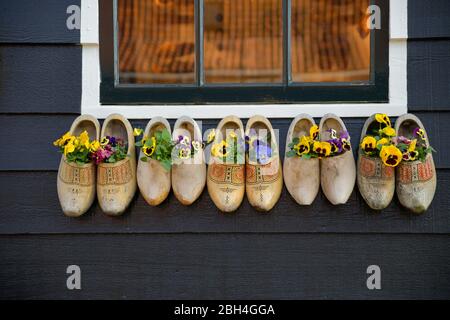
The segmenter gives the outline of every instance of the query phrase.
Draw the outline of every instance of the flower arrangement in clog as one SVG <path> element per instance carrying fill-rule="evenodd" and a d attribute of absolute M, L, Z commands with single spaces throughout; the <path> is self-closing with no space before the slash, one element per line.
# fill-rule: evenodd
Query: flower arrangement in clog
<path fill-rule="evenodd" d="M 361 149 L 364 154 L 370 157 L 378 157 L 382 159 L 383 164 L 389 167 L 395 167 L 399 165 L 402 160 L 402 152 L 396 145 L 396 130 L 392 127 L 390 118 L 385 114 L 376 114 L 375 119 L 378 125 L 372 128 L 370 133 L 363 137 L 360 146 Z"/>
<path fill-rule="evenodd" d="M 324 153 L 331 152 L 331 146 L 327 143 L 323 145 L 321 143 L 318 139 L 319 137 L 319 127 L 316 125 L 311 125 L 308 136 L 306 135 L 299 137 L 294 137 L 288 145 L 289 151 L 285 154 L 288 158 L 297 156 L 305 159 L 316 158 L 320 157 L 315 150 L 319 150 L 321 153 L 326 152 Z"/>
<path fill-rule="evenodd" d="M 263 165 L 267 164 L 270 160 L 275 154 L 276 150 L 271 147 L 271 134 L 269 131 L 265 136 L 259 137 L 255 129 L 251 129 L 248 135 L 245 136 L 245 150 L 248 155 L 249 161 L 255 163 Z"/>
<path fill-rule="evenodd" d="M 222 161 L 221 162 L 230 164 L 237 163 L 246 163 L 244 158 L 245 154 L 245 141 L 232 129 L 227 130 L 225 139 L 224 139 L 219 142 L 212 144 L 211 149 L 211 155 L 216 158 Z M 210 132 L 207 138 L 207 142 L 215 140 L 215 132 Z"/>
<path fill-rule="evenodd" d="M 127 144 L 123 139 L 112 136 L 104 136 L 100 141 L 98 148 L 93 152 L 92 157 L 96 164 L 103 163 L 115 163 L 120 161 L 126 158 L 128 153 L 128 149 Z"/>
<path fill-rule="evenodd" d="M 165 128 L 161 130 L 155 131 L 154 135 L 150 137 L 144 136 L 140 141 L 136 142 L 136 146 L 140 148 L 144 155 L 144 156 L 139 159 L 142 161 L 147 162 L 149 158 L 159 161 L 166 171 L 170 170 L 172 163 L 172 151 L 175 145 L 172 140 L 170 132 Z M 134 131 L 135 136 L 138 136 L 142 134 L 142 130 L 137 127 Z"/>
<path fill-rule="evenodd" d="M 413 130 L 413 137 L 408 138 L 404 136 L 400 136 L 393 139 L 396 146 L 400 151 L 402 155 L 402 161 L 410 162 L 418 160 L 424 163 L 428 155 L 435 151 L 433 147 L 426 144 L 427 141 L 424 130 L 418 127 Z"/>
<path fill-rule="evenodd" d="M 298 156 L 305 159 L 330 157 L 339 155 L 352 149 L 349 141 L 349 135 L 347 131 L 338 132 L 334 129 L 330 129 L 326 131 L 329 133 L 330 139 L 324 141 L 320 141 L 319 132 L 319 127 L 316 125 L 312 125 L 310 129 L 309 136 L 296 137 L 287 145 L 290 149 L 285 156 L 290 157 Z"/>
<path fill-rule="evenodd" d="M 177 140 L 174 141 L 172 153 L 172 158 L 174 163 L 180 163 L 184 160 L 190 159 L 194 157 L 196 153 L 203 149 L 203 142 L 195 140 L 191 141 L 190 137 L 183 135 L 179 135 Z"/>
<path fill-rule="evenodd" d="M 66 133 L 62 136 L 53 142 L 53 145 L 59 148 L 59 151 L 65 156 L 67 161 L 75 163 L 80 165 L 88 163 L 95 159 L 95 155 L 100 147 L 100 143 L 96 140 L 91 140 L 87 131 L 85 130 L 77 136 L 73 135 L 69 132 Z"/>

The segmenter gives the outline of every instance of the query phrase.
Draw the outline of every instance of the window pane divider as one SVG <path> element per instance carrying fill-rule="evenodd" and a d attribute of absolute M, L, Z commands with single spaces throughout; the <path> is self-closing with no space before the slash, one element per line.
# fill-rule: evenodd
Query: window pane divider
<path fill-rule="evenodd" d="M 195 24 L 195 61 L 196 79 L 196 83 L 198 87 L 202 87 L 204 84 L 204 22 L 204 0 L 195 0 L 194 6 L 195 8 L 194 18 Z"/>
<path fill-rule="evenodd" d="M 283 0 L 283 9 L 282 7 L 283 12 L 282 14 L 283 26 L 283 82 L 285 85 L 289 85 L 292 81 L 291 54 L 291 0 Z"/>

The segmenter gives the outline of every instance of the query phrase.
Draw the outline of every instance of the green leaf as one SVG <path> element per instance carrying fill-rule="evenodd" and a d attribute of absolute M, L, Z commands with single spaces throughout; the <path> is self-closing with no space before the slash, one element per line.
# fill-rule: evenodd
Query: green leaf
<path fill-rule="evenodd" d="M 292 142 L 294 145 L 299 143 L 300 139 L 298 137 L 294 137 L 296 138 L 293 138 Z"/>
<path fill-rule="evenodd" d="M 141 161 L 146 162 L 148 161 L 148 158 L 145 156 L 144 156 L 140 158 Z"/>
<path fill-rule="evenodd" d="M 311 159 L 311 155 L 309 154 L 304 154 L 303 153 L 302 158 L 307 159 Z"/>
<path fill-rule="evenodd" d="M 171 164 L 170 160 L 163 160 L 165 161 L 161 161 L 161 163 L 163 167 L 166 171 L 169 171 L 171 167 Z"/>
<path fill-rule="evenodd" d="M 162 139 L 166 141 L 170 141 L 171 140 L 171 136 L 168 130 L 167 129 L 163 129 L 162 134 Z"/>
<path fill-rule="evenodd" d="M 292 157 L 296 156 L 296 152 L 292 150 L 291 150 L 287 152 L 286 155 L 288 157 Z"/>

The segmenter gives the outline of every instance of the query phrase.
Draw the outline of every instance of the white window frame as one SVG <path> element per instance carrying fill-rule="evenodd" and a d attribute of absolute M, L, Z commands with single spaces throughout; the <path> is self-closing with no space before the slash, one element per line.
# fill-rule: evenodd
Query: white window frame
<path fill-rule="evenodd" d="M 99 23 L 98 0 L 81 0 L 81 19 L 80 42 L 82 46 L 82 87 L 81 114 L 91 114 L 99 118 L 105 118 L 112 113 L 120 113 L 131 119 L 151 118 L 155 116 L 160 116 L 168 118 L 177 118 L 184 115 L 199 119 L 220 118 L 233 114 L 243 118 L 248 118 L 256 114 L 263 115 L 270 118 L 290 118 L 302 113 L 307 113 L 314 117 L 321 117 L 327 113 L 332 112 L 342 117 L 367 117 L 374 113 L 385 113 L 391 116 L 398 116 L 407 112 L 407 76 L 408 0 L 390 0 L 390 7 L 389 74 L 389 103 L 339 103 L 331 104 L 327 103 L 321 104 L 262 104 L 188 105 L 108 105 L 100 104 L 100 78 L 99 41 Z"/>

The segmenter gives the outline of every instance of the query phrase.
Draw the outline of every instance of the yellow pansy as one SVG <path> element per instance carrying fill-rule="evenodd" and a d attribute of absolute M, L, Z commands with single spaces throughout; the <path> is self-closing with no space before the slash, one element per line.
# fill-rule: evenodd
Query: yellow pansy
<path fill-rule="evenodd" d="M 303 136 L 300 140 L 298 144 L 296 144 L 293 148 L 297 155 L 300 156 L 304 154 L 308 154 L 310 151 L 310 141 L 307 137 Z"/>
<path fill-rule="evenodd" d="M 389 137 L 392 137 L 396 135 L 396 133 L 395 129 L 389 126 L 388 126 L 384 128 L 383 127 L 382 132 L 383 134 Z"/>
<path fill-rule="evenodd" d="M 208 144 L 212 142 L 215 138 L 215 129 L 211 129 L 207 136 L 207 141 L 206 141 Z"/>
<path fill-rule="evenodd" d="M 179 154 L 178 154 L 180 159 L 186 159 L 190 158 L 191 152 L 192 151 L 188 148 L 182 148 L 179 150 Z"/>
<path fill-rule="evenodd" d="M 375 138 L 371 136 L 365 136 L 360 146 L 363 151 L 367 154 L 371 153 L 377 150 L 376 148 L 377 142 Z"/>
<path fill-rule="evenodd" d="M 233 139 L 237 138 L 237 136 L 234 130 L 231 130 L 228 135 L 229 138 Z"/>
<path fill-rule="evenodd" d="M 101 146 L 105 146 L 109 143 L 109 139 L 105 137 L 104 136 L 101 140 L 100 144 Z"/>
<path fill-rule="evenodd" d="M 389 118 L 386 114 L 381 114 L 379 113 L 375 115 L 375 117 L 376 121 L 380 123 L 385 124 L 390 127 L 391 127 L 391 122 Z"/>
<path fill-rule="evenodd" d="M 69 131 L 61 137 L 53 142 L 53 145 L 61 147 L 65 145 L 72 136 Z"/>
<path fill-rule="evenodd" d="M 383 146 L 380 153 L 380 156 L 382 160 L 385 165 L 391 167 L 395 167 L 401 162 L 402 158 L 402 154 L 400 150 L 397 147 L 393 145 L 388 145 L 390 146 Z"/>
<path fill-rule="evenodd" d="M 319 158 L 325 157 L 330 155 L 331 153 L 332 146 L 331 145 L 329 142 L 323 142 L 315 141 L 313 145 L 313 151 L 317 154 Z"/>
<path fill-rule="evenodd" d="M 198 141 L 192 141 L 192 147 L 195 148 L 193 149 L 197 151 L 201 149 L 202 147 L 202 143 Z"/>
<path fill-rule="evenodd" d="M 390 143 L 389 139 L 385 138 L 383 138 L 377 141 L 377 146 L 381 146 L 386 145 Z"/>
<path fill-rule="evenodd" d="M 219 143 L 213 145 L 211 150 L 211 154 L 216 157 L 220 157 L 222 158 L 227 156 L 227 151 L 228 143 L 225 141 L 223 141 Z"/>
<path fill-rule="evenodd" d="M 79 135 L 77 143 L 79 143 L 79 145 L 85 147 L 87 149 L 89 149 L 90 144 L 89 141 L 89 135 L 87 131 L 85 130 Z"/>
<path fill-rule="evenodd" d="M 134 136 L 140 136 L 142 134 L 143 130 L 140 128 L 134 128 L 133 133 Z"/>
<path fill-rule="evenodd" d="M 351 151 L 351 144 L 349 140 L 347 139 L 341 139 L 342 143 L 342 146 L 343 150 L 347 151 Z"/>
<path fill-rule="evenodd" d="M 71 153 L 74 152 L 75 148 L 75 145 L 73 144 L 74 138 L 73 140 L 68 142 L 64 147 L 64 155 L 66 156 Z"/>
<path fill-rule="evenodd" d="M 147 156 L 149 157 L 152 156 L 156 148 L 156 139 L 157 138 L 153 137 L 151 139 L 151 144 L 149 145 L 147 145 L 147 143 L 144 144 L 142 148 L 142 152 Z"/>
<path fill-rule="evenodd" d="M 319 132 L 319 127 L 317 125 L 313 125 L 310 129 L 310 137 L 312 140 L 316 140 L 318 138 Z"/>
<path fill-rule="evenodd" d="M 417 139 L 413 139 L 409 145 L 408 149 L 403 155 L 403 159 L 407 161 L 412 161 L 416 160 L 419 155 L 419 153 L 420 152 L 416 151 L 417 141 Z"/>
<path fill-rule="evenodd" d="M 97 151 L 100 147 L 100 143 L 96 140 L 92 141 L 89 147 L 89 149 L 92 153 L 93 152 Z"/>

